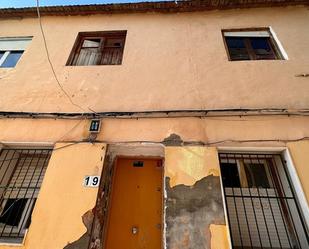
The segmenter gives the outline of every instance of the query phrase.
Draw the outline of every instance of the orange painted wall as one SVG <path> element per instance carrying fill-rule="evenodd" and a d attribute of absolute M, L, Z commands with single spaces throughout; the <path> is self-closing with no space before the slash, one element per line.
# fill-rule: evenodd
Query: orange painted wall
<path fill-rule="evenodd" d="M 63 143 L 57 143 L 49 163 L 47 169 L 39 195 L 32 216 L 32 221 L 23 246 L 7 246 L 0 244 L 0 249 L 10 249 L 14 248 L 27 249 L 59 249 L 63 248 L 69 243 L 78 239 L 87 231 L 82 221 L 82 216 L 95 206 L 98 188 L 87 188 L 83 186 L 83 180 L 85 175 L 100 175 L 103 164 L 102 158 L 104 158 L 106 145 L 101 143 L 90 144 L 90 143 L 73 144 Z"/>
<path fill-rule="evenodd" d="M 309 136 L 308 124 L 309 122 L 309 117 L 291 116 L 263 116 L 259 117 L 242 117 L 186 118 L 163 118 L 121 119 L 103 119 L 101 131 L 98 135 L 97 140 L 108 142 L 115 142 L 138 141 L 161 142 L 172 133 L 180 135 L 183 140 L 188 142 L 192 141 L 213 142 L 227 141 L 223 144 L 238 144 L 238 146 L 247 146 L 246 142 L 241 144 L 233 141 L 242 140 L 276 140 L 272 142 L 254 142 L 261 146 L 266 145 L 283 146 L 286 144 L 277 140 L 282 140 L 299 139 L 303 137 Z M 85 120 L 37 119 L 0 119 L 0 141 L 5 143 L 16 142 L 48 142 L 52 143 L 60 141 L 81 141 L 88 138 L 89 121 Z"/>
<path fill-rule="evenodd" d="M 309 141 L 298 141 L 300 142 L 296 142 L 288 143 L 287 145 L 289 149 L 294 165 L 295 163 L 297 174 L 298 176 L 307 199 L 308 205 L 309 203 L 309 181 L 308 183 L 309 176 L 309 172 L 308 168 L 309 162 Z"/>
<path fill-rule="evenodd" d="M 293 7 L 232 10 L 171 14 L 133 14 L 51 17 L 43 17 L 43 25 L 52 62 L 59 80 L 74 101 L 83 107 L 87 112 L 89 107 L 96 111 L 131 111 L 181 109 L 254 108 L 308 108 L 309 92 L 308 78 L 295 77 L 301 73 L 308 73 L 309 57 L 308 7 Z M 309 187 L 305 180 L 308 173 L 307 143 L 287 143 L 280 140 L 291 140 L 309 136 L 309 117 L 264 116 L 259 117 L 168 118 L 162 119 L 103 119 L 101 134 L 96 138 L 103 142 L 113 142 L 140 141 L 159 142 L 173 133 L 177 133 L 184 141 L 222 142 L 211 146 L 288 146 L 308 200 Z M 83 188 L 81 184 L 84 174 L 99 174 L 102 166 L 101 156 L 104 157 L 104 144 L 79 144 L 57 151 L 53 154 L 33 216 L 33 221 L 23 249 L 58 249 L 79 238 L 86 231 L 80 217 L 94 206 L 97 190 Z M 0 84 L 1 90 L 0 111 L 63 112 L 81 112 L 72 105 L 59 89 L 47 61 L 37 18 L 10 19 L 0 19 L 0 37 L 23 36 L 34 36 L 32 41 L 16 67 L 12 69 L 0 69 Z M 23 143 L 32 144 L 80 141 L 88 138 L 88 120 L 18 119 L 0 119 L 0 141 L 6 144 Z M 221 28 L 273 27 L 289 57 L 288 61 L 246 61 L 232 62 L 228 61 L 221 34 Z M 65 65 L 78 32 L 85 31 L 128 30 L 122 66 L 92 66 L 70 67 Z M 203 154 L 202 159 L 191 155 L 192 151 L 198 154 L 205 149 L 186 148 L 186 152 L 177 153 L 165 151 L 171 166 L 181 156 L 186 165 L 195 162 L 201 171 L 191 171 L 190 167 L 176 164 L 167 168 L 167 174 L 173 177 L 174 183 L 192 184 L 200 178 L 199 174 L 206 175 L 219 169 L 208 169 L 208 160 L 218 166 L 215 148 L 209 148 L 210 156 Z M 213 249 L 227 248 L 228 244 L 225 225 L 213 225 L 210 229 L 214 236 L 211 241 Z M 240 143 L 235 140 L 260 140 L 277 140 L 265 142 Z M 54 236 L 53 230 L 64 235 L 60 237 Z M 73 210 L 65 210 L 65 206 L 74 206 Z M 13 247 L 0 246 L 1 249 L 7 249 Z M 64 178 L 70 178 L 71 182 L 65 182 Z"/>
<path fill-rule="evenodd" d="M 307 46 L 309 41 L 308 24 L 309 12 L 307 7 L 300 6 L 296 7 L 268 8 L 196 12 L 192 13 L 160 14 L 156 13 L 53 17 L 43 17 L 42 20 L 51 59 L 60 82 L 75 102 L 88 111 L 88 107 L 96 111 L 128 111 L 180 109 L 252 108 L 307 108 L 309 96 L 308 78 L 294 77 L 299 73 L 308 73 L 309 57 Z M 21 36 L 33 35 L 33 40 L 15 69 L 0 69 L 0 85 L 1 89 L 0 110 L 5 111 L 60 112 L 82 111 L 73 106 L 59 89 L 48 65 L 37 18 L 0 19 L 0 37 Z M 232 62 L 228 61 L 220 29 L 235 28 L 260 27 L 271 26 L 277 35 L 289 57 L 288 61 L 246 61 Z M 75 67 L 65 65 L 79 31 L 128 30 L 122 66 L 85 66 Z"/>

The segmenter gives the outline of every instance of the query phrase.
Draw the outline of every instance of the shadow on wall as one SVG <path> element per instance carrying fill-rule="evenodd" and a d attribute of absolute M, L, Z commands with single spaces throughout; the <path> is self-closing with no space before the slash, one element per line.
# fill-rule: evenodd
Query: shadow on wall
<path fill-rule="evenodd" d="M 167 193 L 166 206 L 166 221 L 167 225 L 166 234 L 166 238 L 167 248 L 172 249 L 181 248 L 192 249 L 211 249 L 211 237 L 210 226 L 211 224 L 220 225 L 225 225 L 224 210 L 219 176 L 209 175 L 196 182 L 193 186 L 188 186 L 181 184 L 170 188 L 170 178 L 166 177 L 166 189 Z"/>

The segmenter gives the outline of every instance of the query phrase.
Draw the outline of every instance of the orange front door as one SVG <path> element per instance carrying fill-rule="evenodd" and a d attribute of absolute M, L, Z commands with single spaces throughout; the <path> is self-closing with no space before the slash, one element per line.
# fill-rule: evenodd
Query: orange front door
<path fill-rule="evenodd" d="M 162 172 L 161 161 L 156 159 L 131 159 L 119 158 L 117 162 L 113 181 L 111 201 L 105 249 L 161 249 L 162 198 Z"/>

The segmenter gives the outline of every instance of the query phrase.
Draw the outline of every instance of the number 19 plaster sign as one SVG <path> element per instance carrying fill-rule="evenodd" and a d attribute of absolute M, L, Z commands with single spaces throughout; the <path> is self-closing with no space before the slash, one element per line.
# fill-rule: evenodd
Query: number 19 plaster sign
<path fill-rule="evenodd" d="M 98 176 L 85 176 L 83 184 L 86 187 L 98 187 L 99 185 L 100 177 Z"/>

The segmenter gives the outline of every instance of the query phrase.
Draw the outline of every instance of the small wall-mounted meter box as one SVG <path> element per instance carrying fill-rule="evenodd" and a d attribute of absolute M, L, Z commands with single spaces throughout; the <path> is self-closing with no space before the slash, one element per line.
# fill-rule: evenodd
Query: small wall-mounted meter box
<path fill-rule="evenodd" d="M 101 121 L 98 119 L 92 119 L 90 123 L 89 131 L 92 133 L 96 133 L 100 132 L 101 125 Z"/>

